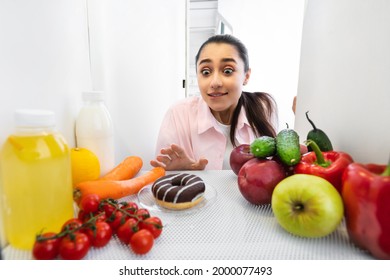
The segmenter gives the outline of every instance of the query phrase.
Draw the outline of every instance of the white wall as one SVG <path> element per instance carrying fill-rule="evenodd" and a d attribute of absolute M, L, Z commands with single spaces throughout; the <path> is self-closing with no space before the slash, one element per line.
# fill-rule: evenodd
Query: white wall
<path fill-rule="evenodd" d="M 4 143 L 7 136 L 13 132 L 13 115 L 15 110 L 20 108 L 45 109 L 55 111 L 57 118 L 57 128 L 65 137 L 70 147 L 75 146 L 74 123 L 82 104 L 81 92 L 87 90 L 104 90 L 106 94 L 106 102 L 111 113 L 115 128 L 117 163 L 129 155 L 139 155 L 144 161 L 144 169 L 150 168 L 149 162 L 154 156 L 155 142 L 162 117 L 170 104 L 186 94 L 181 84 L 185 76 L 185 1 L 179 0 L 162 1 L 158 0 L 128 1 L 113 0 L 109 1 L 99 0 L 1 0 L 0 8 L 0 146 Z M 0 221 L 0 246 L 4 243 Z"/>
<path fill-rule="evenodd" d="M 252 70 L 251 78 L 245 90 L 250 91 L 265 91 L 273 95 L 278 105 L 279 113 L 279 130 L 286 128 L 286 123 L 293 128 L 295 118 L 292 109 L 292 104 L 293 98 L 297 93 L 301 38 L 305 0 L 243 0 L 239 1 L 231 0 L 219 0 L 218 8 L 221 15 L 232 25 L 233 31 L 233 35 L 237 37 L 247 46 L 249 54 L 250 66 Z"/>
<path fill-rule="evenodd" d="M 390 154 L 390 132 L 389 128 L 390 110 L 390 1 L 384 0 L 371 1 L 367 0 L 310 0 L 307 5 L 303 33 L 301 62 L 297 108 L 296 130 L 304 138 L 311 127 L 304 117 L 304 113 L 309 110 L 311 117 L 319 127 L 325 131 L 331 139 L 336 150 L 342 150 L 350 153 L 356 161 L 366 163 L 370 162 L 387 164 Z"/>
<path fill-rule="evenodd" d="M 2 0 L 0 4 L 0 135 L 1 146 L 8 134 L 13 133 L 13 112 L 19 108 L 31 108 L 52 110 L 56 113 L 58 130 L 64 135 L 70 146 L 75 146 L 74 131 L 74 121 L 82 105 L 81 92 L 85 90 L 105 90 L 106 102 L 113 118 L 115 128 L 117 163 L 129 154 L 141 156 L 145 162 L 144 168 L 150 168 L 149 161 L 154 157 L 155 143 L 161 120 L 169 105 L 176 100 L 185 96 L 185 91 L 182 87 L 182 81 L 185 77 L 185 1 L 179 0 L 160 1 L 156 0 L 133 1 L 77 0 Z M 89 53 L 88 39 L 91 40 L 91 53 Z"/>
<path fill-rule="evenodd" d="M 116 157 L 118 162 L 128 155 L 139 155 L 144 161 L 144 169 L 150 168 L 149 161 L 155 156 L 155 144 L 162 118 L 169 106 L 178 99 L 185 97 L 185 91 L 182 87 L 182 81 L 185 77 L 185 37 L 186 27 L 185 23 L 186 7 L 185 1 L 177 0 L 161 1 L 157 0 L 131 1 L 113 1 L 89 0 L 91 27 L 91 45 L 94 52 L 92 53 L 93 83 L 95 89 L 105 91 L 107 98 L 107 104 L 114 122 L 116 143 Z"/>
<path fill-rule="evenodd" d="M 57 121 L 57 127 L 63 134 L 70 145 L 74 145 L 74 128 L 73 123 L 78 110 L 79 92 L 91 89 L 91 83 L 89 67 L 86 14 L 86 6 L 84 1 L 74 0 L 36 0 L 32 1 L 20 0 L 2 0 L 0 4 L 0 139 L 1 146 L 8 135 L 13 132 L 13 115 L 15 110 L 20 108 L 43 109 L 52 110 L 56 113 Z"/>
<path fill-rule="evenodd" d="M 14 111 L 19 108 L 42 109 L 51 110 L 56 113 L 57 121 L 57 127 L 65 137 L 70 145 L 74 146 L 74 119 L 78 111 L 79 91 L 91 89 L 91 82 L 89 68 L 86 13 L 86 6 L 84 1 L 74 0 L 37 0 L 33 1 L 13 0 L 2 0 L 0 4 L 0 143 L 1 147 L 7 136 L 13 132 L 14 122 Z M 3 229 L 0 216 L 0 247 L 5 244 Z"/>

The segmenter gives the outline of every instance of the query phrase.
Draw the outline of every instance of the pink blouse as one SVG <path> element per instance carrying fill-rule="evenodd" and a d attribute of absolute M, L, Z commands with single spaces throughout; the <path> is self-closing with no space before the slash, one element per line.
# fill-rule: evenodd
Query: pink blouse
<path fill-rule="evenodd" d="M 218 170 L 222 169 L 226 148 L 227 140 L 222 131 L 220 131 L 217 121 L 212 114 L 206 102 L 199 95 L 181 100 L 169 109 L 166 114 L 161 125 L 156 147 L 156 154 L 160 154 L 160 150 L 173 144 L 177 144 L 186 150 L 187 154 L 192 158 L 196 160 L 203 157 L 209 160 L 205 170 Z M 255 139 L 255 135 L 248 122 L 244 109 L 242 109 L 239 116 L 235 137 L 237 145 L 246 143 L 250 143 Z"/>

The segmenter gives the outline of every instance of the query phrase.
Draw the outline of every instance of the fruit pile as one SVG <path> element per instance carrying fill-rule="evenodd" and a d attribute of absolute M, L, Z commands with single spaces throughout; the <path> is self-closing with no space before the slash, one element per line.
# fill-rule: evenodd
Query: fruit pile
<path fill-rule="evenodd" d="M 298 134 L 292 129 L 287 128 L 279 132 L 276 137 L 263 136 L 256 139 L 250 144 L 241 145 L 233 149 L 230 156 L 230 164 L 233 171 L 237 176 L 239 190 L 245 199 L 255 205 L 271 204 L 272 209 L 276 219 L 282 228 L 295 235 L 303 237 L 323 237 L 333 232 L 344 218 L 346 223 L 348 234 L 352 242 L 371 253 L 375 257 L 379 259 L 390 259 L 390 202 L 390 165 L 363 164 L 355 163 L 350 155 L 341 151 L 334 151 L 333 146 L 325 132 L 317 128 L 306 113 L 307 119 L 313 128 L 308 134 L 305 142 L 306 146 L 300 144 Z"/>
<path fill-rule="evenodd" d="M 146 254 L 151 250 L 154 244 L 154 239 L 158 238 L 162 232 L 163 227 L 162 222 L 157 216 L 151 216 L 148 210 L 144 208 L 139 208 L 137 204 L 133 202 L 119 202 L 113 199 L 100 199 L 98 195 L 94 194 L 90 194 L 83 197 L 79 204 L 80 211 L 77 218 L 72 218 L 64 223 L 59 233 L 49 232 L 44 232 L 36 237 L 32 252 L 35 259 L 46 260 L 58 258 L 66 260 L 75 260 L 84 258 L 92 246 L 97 248 L 106 246 L 115 234 L 123 244 L 127 244 L 135 254 Z"/>

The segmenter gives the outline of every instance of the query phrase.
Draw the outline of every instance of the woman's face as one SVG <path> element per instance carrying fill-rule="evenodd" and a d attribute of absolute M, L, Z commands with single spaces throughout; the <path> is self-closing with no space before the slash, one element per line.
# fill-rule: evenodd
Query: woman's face
<path fill-rule="evenodd" d="M 204 47 L 199 56 L 197 63 L 197 78 L 200 91 L 203 98 L 210 108 L 216 119 L 222 123 L 230 124 L 231 118 L 242 92 L 242 87 L 248 81 L 250 74 L 250 70 L 245 72 L 244 67 L 244 63 L 235 47 L 229 44 L 223 43 L 210 43 Z"/>

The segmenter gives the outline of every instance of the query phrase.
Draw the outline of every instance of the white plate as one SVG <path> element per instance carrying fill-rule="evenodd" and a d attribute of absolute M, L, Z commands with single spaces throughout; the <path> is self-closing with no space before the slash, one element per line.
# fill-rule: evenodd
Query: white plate
<path fill-rule="evenodd" d="M 151 185 L 149 185 L 140 190 L 137 195 L 138 199 L 139 205 L 152 211 L 157 211 L 167 213 L 172 213 L 179 214 L 184 213 L 186 214 L 199 211 L 203 208 L 211 205 L 215 202 L 217 195 L 216 189 L 211 186 L 206 184 L 206 186 L 203 200 L 193 207 L 186 209 L 168 209 L 161 206 L 157 204 L 151 190 Z"/>

